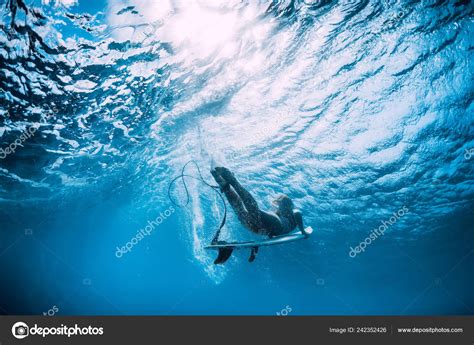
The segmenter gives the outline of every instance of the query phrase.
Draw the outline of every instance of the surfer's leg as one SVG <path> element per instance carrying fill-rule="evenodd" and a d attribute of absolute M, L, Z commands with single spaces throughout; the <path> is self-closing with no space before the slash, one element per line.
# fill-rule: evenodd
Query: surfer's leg
<path fill-rule="evenodd" d="M 249 227 L 248 226 L 249 215 L 241 199 L 237 193 L 232 189 L 230 184 L 217 173 L 216 170 L 211 170 L 212 175 L 221 188 L 221 192 L 222 191 L 226 197 L 229 203 L 238 217 L 239 221 L 245 226 Z"/>
<path fill-rule="evenodd" d="M 241 199 L 237 193 L 231 188 L 229 187 L 228 189 L 223 191 L 226 197 L 241 223 L 245 226 L 248 226 L 249 222 L 249 214 L 244 206 Z"/>
<path fill-rule="evenodd" d="M 225 181 L 232 186 L 240 198 L 249 214 L 249 216 L 255 219 L 260 219 L 260 211 L 258 205 L 256 201 L 253 197 L 238 181 L 235 177 L 230 171 L 229 169 L 223 167 L 219 167 L 215 169 Z"/>

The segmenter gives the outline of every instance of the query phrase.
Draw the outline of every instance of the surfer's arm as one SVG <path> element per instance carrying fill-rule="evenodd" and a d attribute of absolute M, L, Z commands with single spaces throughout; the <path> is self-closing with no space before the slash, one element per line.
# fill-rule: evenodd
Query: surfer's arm
<path fill-rule="evenodd" d="M 299 229 L 305 237 L 309 237 L 309 235 L 305 230 L 303 222 L 303 219 L 301 211 L 297 210 L 295 210 L 294 213 L 294 217 L 297 225 Z"/>

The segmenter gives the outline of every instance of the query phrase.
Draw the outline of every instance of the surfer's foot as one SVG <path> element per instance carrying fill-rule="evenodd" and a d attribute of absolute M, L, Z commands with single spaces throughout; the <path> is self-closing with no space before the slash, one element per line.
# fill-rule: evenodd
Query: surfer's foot
<path fill-rule="evenodd" d="M 222 167 L 216 167 L 214 170 L 226 181 L 231 184 L 236 180 L 234 175 L 228 168 Z"/>
<path fill-rule="evenodd" d="M 214 264 L 222 264 L 226 262 L 230 257 L 233 251 L 233 248 L 219 248 L 218 255 L 218 256 L 214 262 Z"/>
<path fill-rule="evenodd" d="M 217 168 L 215 168 L 210 171 L 210 172 L 219 186 L 221 191 L 224 192 L 230 188 L 230 186 L 228 182 L 223 178 L 217 170 Z"/>

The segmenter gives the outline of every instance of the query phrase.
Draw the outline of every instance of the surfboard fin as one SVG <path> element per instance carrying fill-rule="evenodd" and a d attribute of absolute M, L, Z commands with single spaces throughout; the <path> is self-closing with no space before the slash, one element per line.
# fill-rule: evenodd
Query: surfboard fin
<path fill-rule="evenodd" d="M 259 247 L 257 246 L 251 248 L 251 252 L 250 256 L 248 260 L 249 262 L 253 262 L 255 260 L 256 256 L 256 255 L 258 252 Z"/>
<path fill-rule="evenodd" d="M 234 249 L 231 247 L 228 247 L 224 248 L 219 248 L 218 252 L 218 256 L 214 262 L 214 264 L 222 264 L 226 262 L 230 257 L 231 256 Z"/>

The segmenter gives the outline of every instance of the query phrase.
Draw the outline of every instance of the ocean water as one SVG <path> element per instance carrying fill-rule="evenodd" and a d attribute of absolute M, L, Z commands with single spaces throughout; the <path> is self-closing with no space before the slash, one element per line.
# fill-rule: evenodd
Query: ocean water
<path fill-rule="evenodd" d="M 461 315 L 474 313 L 474 163 L 473 88 L 474 7 L 471 1 L 274 1 L 2 0 L 1 5 L 0 56 L 0 312 L 4 314 L 113 315 Z M 201 182 L 188 178 L 189 202 L 184 208 L 173 205 L 168 197 L 168 185 L 190 159 L 196 162 L 207 182 L 213 182 L 208 170 L 212 163 L 228 166 L 264 209 L 271 210 L 271 200 L 280 193 L 288 194 L 316 232 L 307 240 L 261 249 L 254 263 L 247 263 L 248 251 L 239 251 L 223 266 L 212 265 L 216 254 L 205 250 L 220 223 L 224 209 L 218 195 Z M 237 240 L 255 239 L 230 211 L 221 238 Z M 175 201 L 184 204 L 187 196 L 180 181 L 170 189 Z M 197 177 L 197 170 L 191 164 L 185 172 Z"/>

